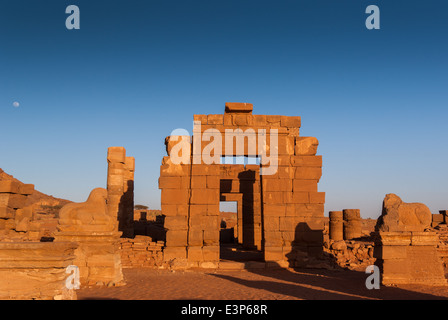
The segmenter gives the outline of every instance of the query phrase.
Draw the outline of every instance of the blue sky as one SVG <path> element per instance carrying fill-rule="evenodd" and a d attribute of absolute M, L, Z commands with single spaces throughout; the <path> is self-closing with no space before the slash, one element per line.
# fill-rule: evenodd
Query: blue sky
<path fill-rule="evenodd" d="M 385 193 L 396 193 L 408 202 L 423 202 L 434 212 L 448 208 L 447 164 L 448 40 L 448 3 L 442 0 L 414 1 L 345 0 L 339 1 L 206 0 L 200 1 L 43 1 L 2 0 L 0 9 L 0 167 L 24 182 L 33 184 L 42 192 L 79 202 L 84 201 L 94 187 L 105 187 L 107 170 L 106 155 L 108 146 L 125 146 L 129 156 L 136 157 L 135 202 L 156 209 L 160 207 L 160 194 L 157 184 L 161 160 L 165 153 L 164 138 L 177 128 L 191 129 L 193 114 L 223 114 L 225 102 L 253 102 L 255 114 L 277 114 L 302 116 L 301 135 L 318 137 L 320 143 L 318 154 L 323 155 L 324 167 L 319 189 L 326 192 L 326 211 L 360 207 L 363 217 L 378 218 Z M 365 8 L 373 3 L 381 9 L 381 30 L 367 30 Z M 80 30 L 67 30 L 65 8 L 72 3 L 80 8 Z"/>

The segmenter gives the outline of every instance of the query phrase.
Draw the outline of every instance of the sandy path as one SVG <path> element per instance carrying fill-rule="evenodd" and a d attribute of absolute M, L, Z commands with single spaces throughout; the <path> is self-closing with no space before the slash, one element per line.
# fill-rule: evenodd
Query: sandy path
<path fill-rule="evenodd" d="M 156 270 L 140 268 L 141 269 L 124 269 L 123 272 L 127 283 L 125 286 L 108 288 L 85 288 L 77 291 L 78 299 L 162 300 L 286 300 L 305 299 L 309 300 L 326 299 L 438 299 L 448 299 L 448 287 L 411 286 L 389 287 L 382 287 L 378 290 L 368 290 L 365 286 L 366 275 L 360 272 L 346 271 L 308 270 L 297 271 L 287 270 L 227 271 L 180 271 Z"/>

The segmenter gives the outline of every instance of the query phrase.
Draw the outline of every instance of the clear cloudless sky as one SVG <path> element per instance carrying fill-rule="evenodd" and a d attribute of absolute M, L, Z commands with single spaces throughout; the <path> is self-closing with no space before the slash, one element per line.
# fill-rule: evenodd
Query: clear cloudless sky
<path fill-rule="evenodd" d="M 76 1 L 56 0 L 37 1 L 2 0 L 0 4 L 0 167 L 25 183 L 33 183 L 39 191 L 78 202 L 84 201 L 94 187 L 106 187 L 107 147 L 124 145 L 129 156 L 136 157 L 135 203 L 160 209 L 159 166 L 165 153 L 164 138 L 177 128 L 192 129 L 193 114 L 223 114 L 225 102 L 248 102 L 254 104 L 254 114 L 276 114 L 302 117 L 301 135 L 318 137 L 320 143 L 318 153 L 323 155 L 323 174 L 318 190 L 326 192 L 325 212 L 360 207 L 363 218 L 378 218 L 385 193 L 396 193 L 408 202 L 423 202 L 434 212 L 448 208 L 448 103 L 448 2 L 444 0 L 411 1 L 391 0 L 305 0 L 181 0 Z M 69 30 L 65 28 L 66 6 L 74 4 L 80 8 L 80 30 Z M 372 4 L 380 8 L 380 30 L 369 30 L 365 27 L 366 7 Z"/>

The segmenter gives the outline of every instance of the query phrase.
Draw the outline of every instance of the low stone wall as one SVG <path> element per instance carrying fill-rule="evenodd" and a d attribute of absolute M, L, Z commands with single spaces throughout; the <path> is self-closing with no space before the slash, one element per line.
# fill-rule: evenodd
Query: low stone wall
<path fill-rule="evenodd" d="M 163 249 L 164 243 L 161 241 L 155 242 L 151 241 L 151 237 L 143 236 L 136 236 L 132 239 L 128 238 L 122 238 L 120 244 L 120 250 L 122 266 L 124 268 L 146 267 L 151 268 L 161 268 L 163 265 Z"/>
<path fill-rule="evenodd" d="M 66 282 L 71 273 L 67 271 L 67 267 L 72 265 L 75 257 L 74 252 L 77 244 L 69 242 L 52 243 L 50 242 L 0 242 L 0 300 L 76 300 L 76 295 L 74 288 L 70 289 L 67 287 Z"/>

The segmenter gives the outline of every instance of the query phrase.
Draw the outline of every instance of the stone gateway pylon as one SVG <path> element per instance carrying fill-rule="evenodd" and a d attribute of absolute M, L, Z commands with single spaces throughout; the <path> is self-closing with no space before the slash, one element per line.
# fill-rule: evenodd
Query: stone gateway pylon
<path fill-rule="evenodd" d="M 299 116 L 254 115 L 252 103 L 226 103 L 224 114 L 206 115 L 194 115 L 193 136 L 171 136 L 166 138 L 167 155 L 163 159 L 160 169 L 159 187 L 161 191 L 161 206 L 165 221 L 166 234 L 165 261 L 182 261 L 190 267 L 216 267 L 220 259 L 220 230 L 219 207 L 220 201 L 236 201 L 238 208 L 235 241 L 245 248 L 262 251 L 265 262 L 271 262 L 283 266 L 306 266 L 322 257 L 325 192 L 318 192 L 318 183 L 322 174 L 322 157 L 317 155 L 318 140 L 313 137 L 303 137 L 299 135 L 301 120 Z M 234 164 L 236 158 L 244 158 L 248 164 Z"/>

